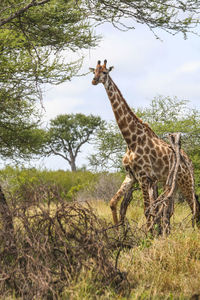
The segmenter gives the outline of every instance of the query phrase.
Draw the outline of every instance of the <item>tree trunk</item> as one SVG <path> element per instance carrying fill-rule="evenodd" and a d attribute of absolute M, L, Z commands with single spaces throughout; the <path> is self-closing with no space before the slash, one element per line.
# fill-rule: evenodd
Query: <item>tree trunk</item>
<path fill-rule="evenodd" d="M 75 159 L 72 159 L 70 163 L 71 169 L 72 172 L 76 172 L 77 170 L 75 162 Z"/>

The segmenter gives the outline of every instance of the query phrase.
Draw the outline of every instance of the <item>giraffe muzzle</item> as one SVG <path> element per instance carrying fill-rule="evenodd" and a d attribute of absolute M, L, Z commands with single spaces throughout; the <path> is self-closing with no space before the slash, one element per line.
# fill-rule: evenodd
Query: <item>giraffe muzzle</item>
<path fill-rule="evenodd" d="M 93 77 L 92 83 L 93 85 L 97 85 L 99 81 L 98 79 L 94 78 Z"/>

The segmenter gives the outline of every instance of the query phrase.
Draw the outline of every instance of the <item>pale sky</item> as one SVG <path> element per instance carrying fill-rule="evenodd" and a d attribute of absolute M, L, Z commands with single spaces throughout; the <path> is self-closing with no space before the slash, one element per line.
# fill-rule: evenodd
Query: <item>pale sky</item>
<path fill-rule="evenodd" d="M 95 31 L 102 36 L 102 40 L 97 48 L 84 51 L 85 59 L 81 72 L 88 72 L 88 68 L 96 66 L 97 60 L 102 60 L 107 59 L 107 66 L 114 66 L 114 70 L 110 74 L 128 103 L 132 108 L 136 107 L 147 107 L 155 96 L 161 95 L 166 96 L 176 96 L 180 99 L 190 100 L 190 107 L 195 107 L 200 109 L 200 86 L 199 82 L 200 78 L 200 37 L 191 34 L 186 41 L 181 34 L 173 36 L 161 31 L 160 30 L 159 35 L 162 41 L 158 40 L 146 26 L 138 25 L 135 30 L 124 32 L 118 30 L 112 27 L 112 25 L 107 24 L 96 28 Z M 92 86 L 91 81 L 94 74 L 91 73 L 86 76 L 73 78 L 70 82 L 64 83 L 58 86 L 54 86 L 45 93 L 43 103 L 46 111 L 44 121 L 46 121 L 57 116 L 58 114 L 77 113 L 100 115 L 102 119 L 108 120 L 114 120 L 114 116 L 107 96 L 103 85 Z M 33 165 L 53 169 L 70 169 L 64 159 L 53 156 L 50 158 L 41 160 Z M 84 158 L 87 156 L 88 148 L 82 148 L 83 150 L 77 162 L 78 167 L 87 163 Z"/>

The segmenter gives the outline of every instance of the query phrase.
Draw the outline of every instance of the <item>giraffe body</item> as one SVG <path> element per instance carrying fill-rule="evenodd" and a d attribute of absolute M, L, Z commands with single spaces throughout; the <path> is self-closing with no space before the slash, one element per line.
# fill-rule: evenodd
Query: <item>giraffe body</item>
<path fill-rule="evenodd" d="M 151 202 L 151 198 L 149 194 L 149 187 L 158 182 L 165 184 L 169 171 L 170 163 L 173 158 L 172 150 L 169 144 L 159 138 L 147 124 L 142 122 L 132 111 L 123 97 L 120 91 L 109 75 L 112 68 L 107 69 L 105 60 L 103 67 L 99 60 L 96 69 L 92 69 L 95 75 L 92 84 L 95 85 L 101 82 L 105 88 L 113 110 L 119 128 L 127 144 L 127 151 L 123 159 L 123 164 L 127 172 L 127 175 L 120 188 L 110 201 L 110 206 L 112 211 L 114 223 L 118 224 L 117 209 L 117 204 L 122 197 L 132 188 L 133 184 L 137 181 L 142 189 L 144 201 L 144 212 L 147 219 L 147 227 L 150 220 L 148 214 Z M 193 175 L 188 165 L 192 166 L 191 161 L 183 150 L 181 150 L 181 161 L 178 173 L 177 182 L 178 187 L 186 199 L 197 222 L 200 222 L 200 205 L 195 196 Z"/>

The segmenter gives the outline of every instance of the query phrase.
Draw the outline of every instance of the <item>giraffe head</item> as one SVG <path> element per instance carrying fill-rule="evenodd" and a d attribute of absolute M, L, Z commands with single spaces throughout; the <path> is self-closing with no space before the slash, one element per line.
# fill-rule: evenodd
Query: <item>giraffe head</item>
<path fill-rule="evenodd" d="M 94 74 L 94 77 L 92 81 L 93 86 L 94 85 L 97 85 L 99 83 L 103 83 L 104 85 L 105 81 L 106 83 L 107 77 L 109 73 L 113 68 L 113 67 L 106 68 L 108 67 L 106 67 L 107 61 L 108 60 L 104 60 L 104 64 L 102 65 L 101 66 L 101 62 L 100 59 L 97 63 L 97 65 L 95 69 L 93 68 L 89 68 L 91 72 L 95 73 Z"/>

